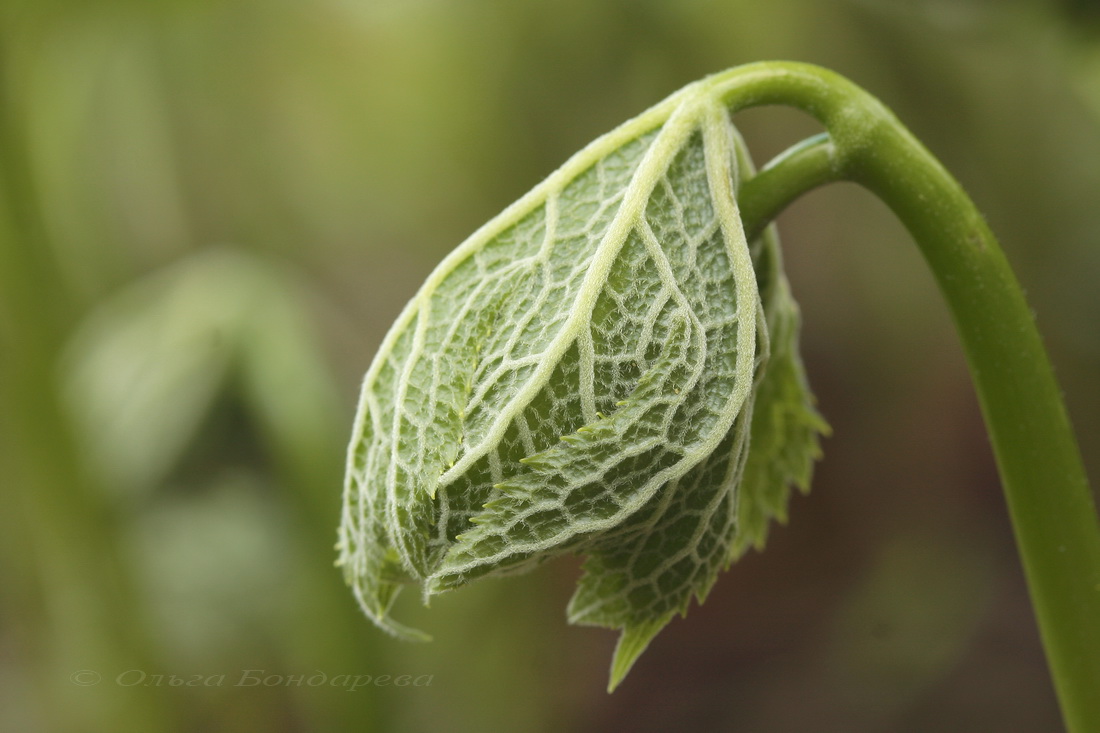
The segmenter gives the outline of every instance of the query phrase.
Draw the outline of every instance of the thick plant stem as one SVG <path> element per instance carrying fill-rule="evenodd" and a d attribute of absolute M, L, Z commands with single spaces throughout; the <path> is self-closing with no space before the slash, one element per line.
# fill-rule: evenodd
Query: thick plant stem
<path fill-rule="evenodd" d="M 1076 733 L 1100 732 L 1100 525 L 1078 448 L 1053 373 L 1024 295 L 992 232 L 958 183 L 880 102 L 842 77 L 819 68 L 802 64 L 764 63 L 735 68 L 707 80 L 734 110 L 764 104 L 784 104 L 804 110 L 823 123 L 828 134 L 796 147 L 744 184 L 741 194 L 747 229 L 760 229 L 788 203 L 809 190 L 829 181 L 846 180 L 863 185 L 888 205 L 913 235 L 944 294 L 961 338 L 995 454 L 1044 647 L 1067 729 Z"/>

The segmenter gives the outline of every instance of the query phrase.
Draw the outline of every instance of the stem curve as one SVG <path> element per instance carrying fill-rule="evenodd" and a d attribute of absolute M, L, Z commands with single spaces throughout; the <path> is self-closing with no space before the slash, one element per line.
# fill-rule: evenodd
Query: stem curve
<path fill-rule="evenodd" d="M 1100 524 L 1077 444 L 1048 358 L 1024 295 L 994 235 L 960 185 L 884 105 L 859 87 L 835 73 L 807 64 L 767 62 L 738 67 L 703 80 L 734 111 L 759 105 L 780 104 L 801 109 L 820 121 L 828 132 L 793 147 L 743 184 L 739 194 L 747 233 L 754 235 L 795 198 L 827 182 L 847 180 L 861 185 L 882 199 L 913 235 L 946 300 L 961 339 L 993 448 L 1048 663 L 1067 729 L 1075 733 L 1100 732 Z"/>

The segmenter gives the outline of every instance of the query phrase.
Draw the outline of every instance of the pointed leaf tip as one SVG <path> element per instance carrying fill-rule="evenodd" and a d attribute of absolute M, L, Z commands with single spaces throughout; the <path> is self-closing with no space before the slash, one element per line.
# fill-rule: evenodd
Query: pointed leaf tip
<path fill-rule="evenodd" d="M 627 625 L 620 636 L 614 652 L 611 668 L 608 693 L 612 693 L 619 686 L 638 658 L 645 650 L 651 641 L 668 622 L 670 618 L 666 616 L 659 619 L 646 622 L 636 625 Z"/>

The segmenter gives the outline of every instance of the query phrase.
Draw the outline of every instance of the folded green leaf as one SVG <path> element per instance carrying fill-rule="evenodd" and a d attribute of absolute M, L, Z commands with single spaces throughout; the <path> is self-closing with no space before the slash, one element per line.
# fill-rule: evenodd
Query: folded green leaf
<path fill-rule="evenodd" d="M 821 424 L 813 411 L 796 353 L 797 313 L 786 289 L 773 239 L 750 250 L 735 203 L 739 177 L 752 171 L 727 113 L 702 83 L 687 88 L 582 150 L 553 175 L 467 240 L 438 267 L 396 322 L 367 373 L 349 455 L 338 560 L 364 611 L 379 626 L 406 639 L 421 636 L 388 617 L 402 573 L 423 584 L 425 595 L 456 588 L 478 577 L 524 570 L 563 552 L 586 553 L 585 574 L 569 607 L 569 620 L 624 630 L 613 666 L 612 685 L 617 684 L 646 645 L 673 615 L 707 594 L 719 571 L 748 544 L 761 543 L 767 517 L 781 514 L 789 482 L 804 483 Z M 752 508 L 737 493 L 743 474 L 752 476 Z M 748 448 L 758 437 L 769 448 L 761 466 Z M 772 377 L 767 359 L 774 341 L 783 369 Z M 767 419 L 752 418 L 757 392 L 764 396 Z M 739 519 L 754 528 L 743 540 L 738 534 Z M 754 270 L 754 254 L 772 270 Z"/>
<path fill-rule="evenodd" d="M 830 432 L 829 426 L 815 409 L 815 400 L 809 388 L 799 351 L 799 332 L 801 317 L 784 272 L 776 227 L 772 225 L 753 243 L 752 254 L 766 322 L 766 336 L 769 346 L 766 363 L 754 392 L 754 407 L 750 431 L 751 447 L 738 488 L 738 515 L 733 559 L 737 558 L 750 548 L 763 549 L 771 519 L 785 523 L 791 486 L 808 493 L 814 460 L 821 457 L 819 436 Z M 737 137 L 738 166 L 746 178 L 756 173 L 743 140 Z"/>

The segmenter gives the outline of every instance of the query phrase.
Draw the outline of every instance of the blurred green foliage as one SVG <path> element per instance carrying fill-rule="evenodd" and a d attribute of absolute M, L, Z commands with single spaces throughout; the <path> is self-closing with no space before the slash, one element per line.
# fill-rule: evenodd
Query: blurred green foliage
<path fill-rule="evenodd" d="M 1100 206 L 1100 25 L 1090 3 L 1029 0 L 664 1 L 323 0 L 308 4 L 266 0 L 6 0 L 0 7 L 0 648 L 0 729 L 26 731 L 367 731 L 952 730 L 1047 731 L 1059 724 L 984 434 L 951 326 L 915 250 L 882 207 L 846 186 L 821 191 L 781 217 L 794 290 L 803 306 L 808 370 L 834 431 L 810 496 L 793 502 L 790 526 L 720 581 L 707 604 L 669 628 L 615 696 L 602 692 L 613 634 L 566 627 L 561 612 L 578 570 L 570 561 L 438 599 L 430 617 L 408 601 L 410 621 L 432 631 L 437 641 L 413 647 L 382 637 L 361 617 L 332 564 L 344 449 L 359 379 L 388 325 L 438 258 L 590 140 L 692 79 L 752 59 L 786 58 L 828 65 L 879 95 L 958 176 L 987 214 L 1026 286 L 1053 355 L 1092 475 L 1100 471 Z M 753 110 L 738 120 L 761 161 L 814 128 L 786 110 Z M 237 685 L 248 671 L 304 680 L 352 675 L 430 676 L 429 686 Z M 209 680 L 221 684 L 171 686 L 172 678 Z"/>

